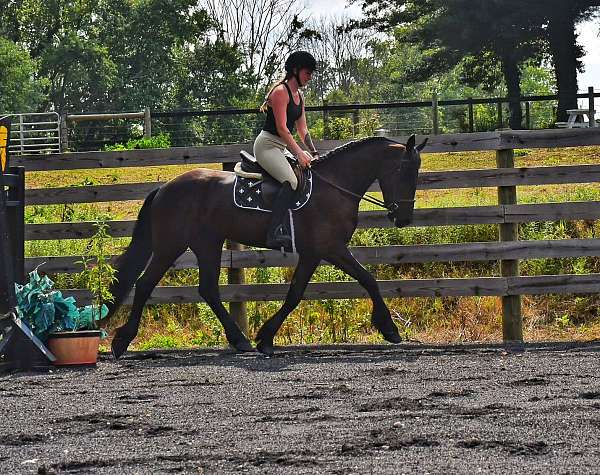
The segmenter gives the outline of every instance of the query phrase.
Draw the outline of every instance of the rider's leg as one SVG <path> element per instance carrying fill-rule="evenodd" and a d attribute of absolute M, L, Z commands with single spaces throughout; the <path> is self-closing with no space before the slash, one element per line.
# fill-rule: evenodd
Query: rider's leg
<path fill-rule="evenodd" d="M 292 189 L 296 190 L 298 185 L 298 181 L 296 176 L 286 158 L 284 154 L 285 149 L 285 145 L 278 136 L 262 131 L 255 140 L 253 149 L 255 157 L 259 165 L 269 173 L 274 178 L 281 183 L 288 181 Z"/>
<path fill-rule="evenodd" d="M 263 131 L 256 139 L 254 145 L 254 150 L 255 156 L 259 164 L 273 177 L 283 184 L 276 198 L 272 208 L 272 216 L 267 237 L 266 246 L 274 248 L 291 246 L 291 237 L 284 229 L 283 225 L 286 213 L 289 208 L 296 189 L 298 185 L 298 180 L 291 167 L 284 155 L 285 145 L 279 138 L 267 132 Z"/>
<path fill-rule="evenodd" d="M 281 187 L 275 200 L 272 206 L 272 214 L 266 241 L 267 247 L 290 247 L 292 243 L 292 239 L 290 235 L 284 227 L 285 216 L 289 209 L 294 195 L 294 191 L 288 181 L 285 181 Z"/>

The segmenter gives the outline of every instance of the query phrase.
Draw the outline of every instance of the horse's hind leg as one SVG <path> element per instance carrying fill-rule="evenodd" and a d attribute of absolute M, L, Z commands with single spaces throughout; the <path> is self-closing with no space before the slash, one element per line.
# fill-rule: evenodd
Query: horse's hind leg
<path fill-rule="evenodd" d="M 111 345 L 113 355 L 117 359 L 124 353 L 137 334 L 143 310 L 145 303 L 160 280 L 171 265 L 184 250 L 167 254 L 154 254 L 141 277 L 136 281 L 134 300 L 129 318 L 125 325 L 117 329 L 116 333 Z"/>
<path fill-rule="evenodd" d="M 385 339 L 392 343 L 399 343 L 402 341 L 397 328 L 391 317 L 389 310 L 382 297 L 375 279 L 354 257 L 348 249 L 345 247 L 337 252 L 326 257 L 325 259 L 342 270 L 355 279 L 368 291 L 373 303 L 373 309 L 371 321 L 373 325 L 377 328 Z"/>
<path fill-rule="evenodd" d="M 192 249 L 198 259 L 199 275 L 199 293 L 218 318 L 224 329 L 227 340 L 236 350 L 244 352 L 253 352 L 255 350 L 248 339 L 239 328 L 221 301 L 218 283 L 221 263 L 221 256 L 223 240 L 216 240 L 213 242 L 207 242 L 197 243 Z"/>
<path fill-rule="evenodd" d="M 257 334 L 256 338 L 258 351 L 270 356 L 274 353 L 273 342 L 274 337 L 286 318 L 299 304 L 307 286 L 309 281 L 320 261 L 319 257 L 301 254 L 290 285 L 286 299 L 280 310 L 263 325 Z"/>

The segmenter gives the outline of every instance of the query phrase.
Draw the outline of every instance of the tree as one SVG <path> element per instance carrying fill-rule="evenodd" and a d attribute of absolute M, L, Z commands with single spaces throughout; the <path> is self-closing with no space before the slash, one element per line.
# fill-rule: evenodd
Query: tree
<path fill-rule="evenodd" d="M 205 11 L 196 8 L 196 0 L 80 0 L 76 2 L 65 0 L 25 0 L 10 3 L 8 16 L 16 22 L 7 32 L 28 50 L 38 65 L 38 75 L 47 79 L 49 107 L 61 110 L 80 111 L 137 110 L 145 106 L 156 108 L 175 106 L 172 102 L 177 90 L 177 83 L 190 72 L 181 70 L 183 60 L 197 42 L 205 38 L 213 26 Z"/>
<path fill-rule="evenodd" d="M 191 73 L 186 67 L 186 56 L 195 54 L 194 49 L 211 32 L 214 25 L 204 10 L 195 9 L 196 0 L 99 0 L 93 30 L 95 41 L 108 49 L 111 60 L 117 67 L 115 82 L 109 90 L 112 107 L 118 110 L 138 110 L 146 106 L 156 109 L 167 107 L 177 107 L 176 98 L 181 80 Z M 210 70 L 201 73 L 211 74 Z"/>
<path fill-rule="evenodd" d="M 323 100 L 329 92 L 336 90 L 347 96 L 351 93 L 351 88 L 360 82 L 361 69 L 360 64 L 363 59 L 369 57 L 369 40 L 372 32 L 350 28 L 352 22 L 346 16 L 323 18 L 307 22 L 307 27 L 311 34 L 306 36 L 301 42 L 300 46 L 310 51 L 317 59 L 318 71 L 309 87 L 313 95 Z"/>
<path fill-rule="evenodd" d="M 11 41 L 0 37 L 0 71 L 2 71 L 2 79 L 0 83 L 0 114 L 9 113 L 36 112 L 40 110 L 40 106 L 43 101 L 43 81 L 34 79 L 35 71 L 35 64 L 31 59 L 28 52 Z"/>
<path fill-rule="evenodd" d="M 246 77 L 252 77 L 252 84 L 256 92 L 272 83 L 278 70 L 282 69 L 283 62 L 288 53 L 297 47 L 301 39 L 311 33 L 305 30 L 304 9 L 294 0 L 200 0 L 199 5 L 206 9 L 211 19 L 220 25 L 217 34 L 219 40 L 242 52 L 244 61 L 242 72 Z"/>
<path fill-rule="evenodd" d="M 419 45 L 424 54 L 422 63 L 415 65 L 410 79 L 424 79 L 433 74 L 450 70 L 466 57 L 470 57 L 470 63 L 474 66 L 491 59 L 499 62 L 508 93 L 510 110 L 510 126 L 516 129 L 521 128 L 522 116 L 520 101 L 520 66 L 532 57 L 540 57 L 544 47 L 540 41 L 541 27 L 524 14 L 520 0 L 427 0 L 419 1 L 405 0 L 392 3 L 379 0 L 363 0 L 362 5 L 367 18 L 366 25 L 376 25 L 383 29 L 399 27 L 400 37 L 410 43 Z"/>
<path fill-rule="evenodd" d="M 567 118 L 566 110 L 577 108 L 577 94 L 578 90 L 577 73 L 582 67 L 580 60 L 584 53 L 582 46 L 577 43 L 576 24 L 598 12 L 600 3 L 596 0 L 529 0 L 524 2 L 524 6 L 528 8 L 529 14 L 535 17 L 538 23 L 545 25 L 546 37 L 554 66 L 558 91 L 558 97 L 557 120 L 564 122 Z"/>

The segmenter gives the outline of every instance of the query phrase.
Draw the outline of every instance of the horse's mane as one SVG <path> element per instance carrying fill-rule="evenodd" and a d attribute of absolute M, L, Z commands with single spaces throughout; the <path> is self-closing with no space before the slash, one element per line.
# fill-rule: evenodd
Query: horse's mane
<path fill-rule="evenodd" d="M 334 157 L 342 153 L 355 148 L 359 146 L 367 144 L 372 142 L 388 140 L 386 137 L 380 136 L 370 136 L 360 139 L 354 140 L 329 151 L 325 154 L 319 157 L 319 159 L 313 161 L 312 164 L 315 165 L 330 160 Z"/>

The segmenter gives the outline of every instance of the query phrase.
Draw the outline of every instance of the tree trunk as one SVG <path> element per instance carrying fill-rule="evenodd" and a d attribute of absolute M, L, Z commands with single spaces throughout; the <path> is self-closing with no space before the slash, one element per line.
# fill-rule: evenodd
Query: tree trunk
<path fill-rule="evenodd" d="M 577 45 L 577 39 L 575 31 L 575 11 L 570 2 L 562 1 L 552 3 L 550 20 L 548 27 L 548 39 L 553 60 L 558 91 L 558 98 L 557 121 L 567 121 L 567 110 L 577 108 L 577 96 L 578 88 L 577 79 L 578 59 L 580 51 Z"/>
<path fill-rule="evenodd" d="M 502 58 L 502 69 L 508 93 L 510 115 L 509 124 L 511 129 L 517 130 L 522 128 L 522 113 L 520 101 L 521 92 L 520 85 L 521 74 L 518 63 L 512 56 L 509 55 Z"/>

